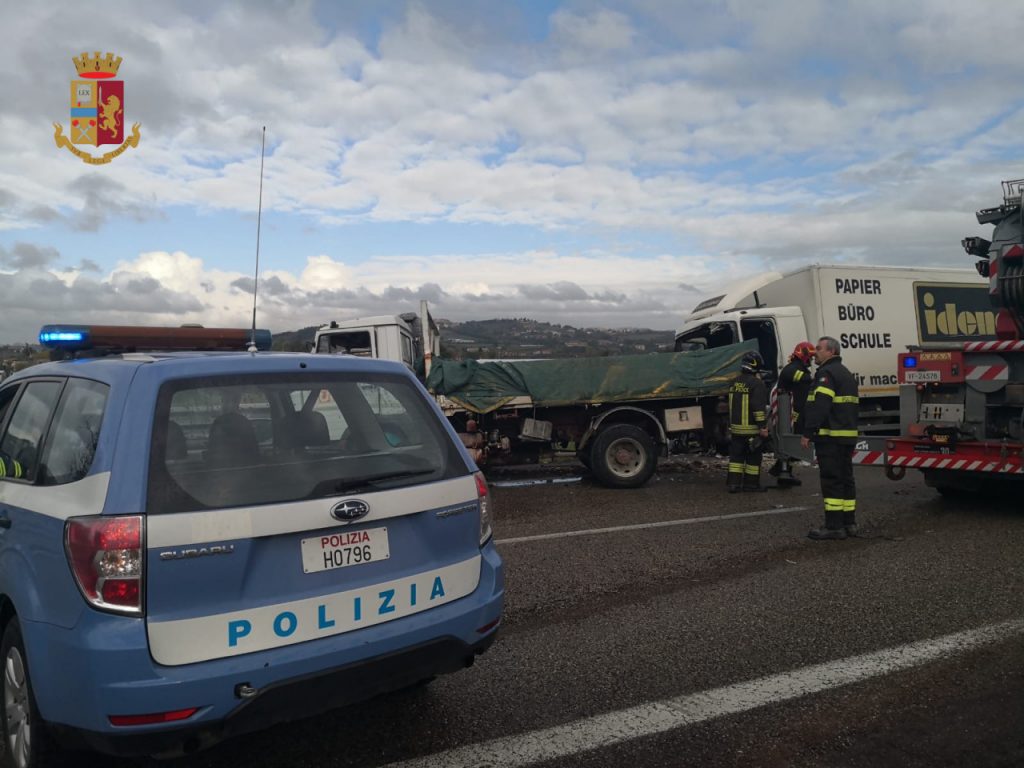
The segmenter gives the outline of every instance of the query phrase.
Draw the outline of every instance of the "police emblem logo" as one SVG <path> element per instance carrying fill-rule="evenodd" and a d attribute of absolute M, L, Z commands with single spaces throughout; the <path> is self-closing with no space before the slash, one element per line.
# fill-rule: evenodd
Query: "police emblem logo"
<path fill-rule="evenodd" d="M 65 135 L 63 124 L 54 123 L 54 139 L 58 148 L 66 148 L 86 163 L 95 165 L 108 163 L 128 148 L 137 146 L 140 138 L 140 123 L 133 124 L 130 137 L 125 138 L 125 90 L 123 81 L 115 79 L 123 58 L 108 52 L 103 58 L 99 52 L 72 57 L 80 79 L 72 80 L 70 88 L 70 137 Z M 80 149 L 76 145 L 104 146 L 112 144 L 120 145 L 115 149 L 98 156 Z"/>

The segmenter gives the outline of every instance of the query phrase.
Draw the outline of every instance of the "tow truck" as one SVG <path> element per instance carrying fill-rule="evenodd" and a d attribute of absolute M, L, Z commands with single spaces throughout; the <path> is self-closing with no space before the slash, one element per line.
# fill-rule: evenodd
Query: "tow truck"
<path fill-rule="evenodd" d="M 977 258 L 976 270 L 988 280 L 989 299 L 996 310 L 996 340 L 920 344 L 899 355 L 901 435 L 886 442 L 886 472 L 891 479 L 902 479 L 907 469 L 921 470 L 926 484 L 944 494 L 1024 487 L 1024 217 L 1022 206 L 1023 179 L 1003 181 L 1003 205 L 977 211 L 978 224 L 994 224 L 992 240 L 972 235 L 961 240 L 967 255 Z M 946 321 L 969 325 L 975 318 L 957 316 Z"/>

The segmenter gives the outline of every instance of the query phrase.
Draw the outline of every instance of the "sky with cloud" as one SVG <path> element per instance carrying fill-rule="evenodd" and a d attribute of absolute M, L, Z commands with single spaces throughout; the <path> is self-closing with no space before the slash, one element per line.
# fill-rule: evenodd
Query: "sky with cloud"
<path fill-rule="evenodd" d="M 589 2 L 408 1 L 215 3 L 168 0 L 126 5 L 0 2 L 0 57 L 7 96 L 0 120 L 0 342 L 31 340 L 46 322 L 248 325 L 251 314 L 262 125 L 266 127 L 258 323 L 279 332 L 334 319 L 408 311 L 426 297 L 439 318 L 463 319 L 520 316 L 587 326 L 675 328 L 703 293 L 753 272 L 822 263 L 971 266 L 958 244 L 964 234 L 983 233 L 972 212 L 1000 202 L 999 180 L 1023 176 L 1024 113 L 1016 42 L 1024 37 L 1024 5 L 993 0 L 863 0 L 859 2 L 729 0 Z M 141 143 L 106 165 L 90 166 L 55 145 L 53 122 L 68 124 L 72 55 L 107 50 L 122 57 L 126 122 L 141 124 Z"/>

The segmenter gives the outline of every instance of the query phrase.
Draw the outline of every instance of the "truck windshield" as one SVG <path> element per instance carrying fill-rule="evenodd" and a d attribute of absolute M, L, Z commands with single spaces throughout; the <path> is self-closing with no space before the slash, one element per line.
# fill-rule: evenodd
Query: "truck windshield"
<path fill-rule="evenodd" d="M 696 349 L 715 348 L 732 344 L 738 342 L 736 325 L 733 323 L 713 322 L 704 324 L 679 334 L 676 339 L 675 346 L 675 351 L 691 351 Z"/>
<path fill-rule="evenodd" d="M 293 502 L 348 493 L 388 489 L 447 478 L 460 471 L 459 453 L 422 394 L 405 377 L 374 374 L 265 375 L 222 377 L 171 382 L 161 389 L 154 423 L 147 510 L 150 514 Z"/>
<path fill-rule="evenodd" d="M 370 332 L 366 330 L 355 330 L 357 331 L 337 332 L 321 335 L 318 341 L 316 353 L 342 353 L 364 357 L 372 357 L 372 350 Z"/>

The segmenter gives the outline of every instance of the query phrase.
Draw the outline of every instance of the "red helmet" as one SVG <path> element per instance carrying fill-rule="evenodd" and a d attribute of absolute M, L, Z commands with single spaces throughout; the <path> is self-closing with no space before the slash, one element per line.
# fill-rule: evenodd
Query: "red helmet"
<path fill-rule="evenodd" d="M 797 344 L 793 351 L 792 356 L 802 362 L 806 365 L 810 363 L 815 353 L 815 346 L 808 341 L 804 341 Z"/>

